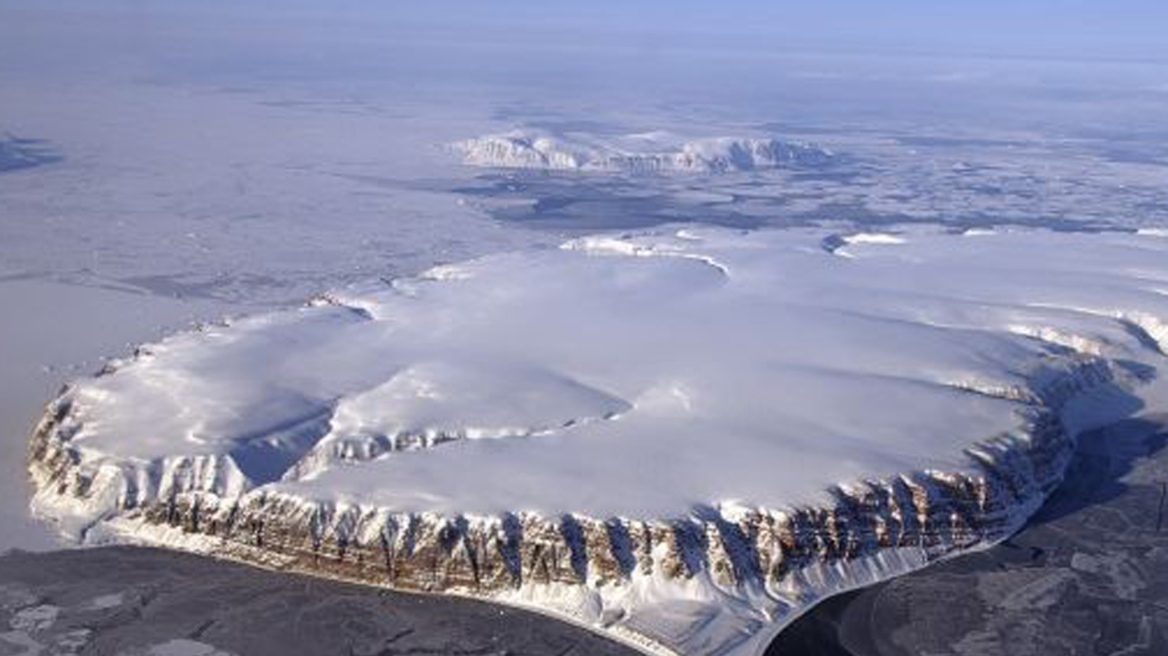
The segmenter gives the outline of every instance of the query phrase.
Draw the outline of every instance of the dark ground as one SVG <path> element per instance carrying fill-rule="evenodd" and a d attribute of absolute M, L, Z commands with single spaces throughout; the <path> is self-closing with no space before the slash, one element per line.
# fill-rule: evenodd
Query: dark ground
<path fill-rule="evenodd" d="M 273 572 L 167 551 L 126 546 L 45 553 L 10 552 L 0 558 L 0 656 L 23 654 L 111 654 L 173 656 L 286 656 L 302 654 L 396 655 L 400 654 L 630 656 L 637 652 L 582 629 L 532 613 L 471 600 L 405 594 Z"/>
<path fill-rule="evenodd" d="M 773 643 L 766 656 L 934 656 L 1061 655 L 1160 656 L 1168 654 L 1168 517 L 1164 517 L 1168 483 L 1168 455 L 1164 417 L 1148 421 L 1134 419 L 1083 438 L 1066 482 L 1024 530 L 1005 543 L 980 553 L 966 555 L 885 583 L 828 600 L 791 625 Z"/>

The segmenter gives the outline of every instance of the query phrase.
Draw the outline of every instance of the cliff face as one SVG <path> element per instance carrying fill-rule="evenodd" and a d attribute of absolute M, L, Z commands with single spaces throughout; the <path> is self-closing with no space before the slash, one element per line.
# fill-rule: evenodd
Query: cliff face
<path fill-rule="evenodd" d="M 761 650 L 776 630 L 819 598 L 916 568 L 953 552 L 991 544 L 1014 532 L 1059 481 L 1074 446 L 1058 415 L 1070 400 L 1115 390 L 1116 372 L 1101 360 L 1082 360 L 1036 391 L 1006 390 L 1001 394 L 1026 403 L 1025 430 L 1020 438 L 992 440 L 970 450 L 970 468 L 961 472 L 919 472 L 832 489 L 833 504 L 779 510 L 733 507 L 696 509 L 690 517 L 646 521 L 567 514 L 552 518 L 523 512 L 482 517 L 393 512 L 370 505 L 323 502 L 261 489 L 243 493 L 229 461 L 177 460 L 147 471 L 86 469 L 71 443 L 69 393 L 53 404 L 33 437 L 29 462 L 41 506 L 96 508 L 114 529 L 99 527 L 91 543 L 113 538 L 159 543 L 266 566 L 411 591 L 467 594 L 535 606 L 610 632 L 649 651 L 668 653 L 746 653 Z M 695 604 L 723 625 L 713 636 L 674 631 L 658 600 L 667 594 L 684 599 L 685 618 L 693 617 Z"/>

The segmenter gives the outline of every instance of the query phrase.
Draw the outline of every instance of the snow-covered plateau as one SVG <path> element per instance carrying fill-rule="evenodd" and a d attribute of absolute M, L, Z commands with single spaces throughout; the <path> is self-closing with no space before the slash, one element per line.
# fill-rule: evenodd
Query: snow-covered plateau
<path fill-rule="evenodd" d="M 688 229 L 580 238 L 555 249 L 530 250 L 448 265 L 387 285 L 341 291 L 298 309 L 247 317 L 166 338 L 61 391 L 37 429 L 30 450 L 35 512 L 81 543 L 144 541 L 279 568 L 403 589 L 472 595 L 541 609 L 657 653 L 758 654 L 781 627 L 826 595 L 909 571 L 945 556 L 999 542 L 1017 529 L 1061 479 L 1077 433 L 1164 401 L 1158 376 L 1168 347 L 1168 239 L 1152 234 L 1009 231 L 956 234 L 925 230 L 887 235 Z"/>
<path fill-rule="evenodd" d="M 553 170 L 640 173 L 724 173 L 779 168 L 814 168 L 830 163 L 834 156 L 831 151 L 812 144 L 782 141 L 772 138 L 746 138 L 720 137 L 686 140 L 666 132 L 653 132 L 607 137 L 579 134 L 557 134 L 528 130 L 515 130 L 507 133 L 487 135 L 454 143 L 451 148 L 462 155 L 464 163 L 475 166 Z"/>

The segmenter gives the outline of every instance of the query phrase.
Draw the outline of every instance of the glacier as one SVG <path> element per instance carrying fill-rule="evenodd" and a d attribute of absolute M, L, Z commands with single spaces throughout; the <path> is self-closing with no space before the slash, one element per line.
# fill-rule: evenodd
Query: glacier
<path fill-rule="evenodd" d="M 145 542 L 283 569 L 401 589 L 468 595 L 537 609 L 585 625 L 654 654 L 760 654 L 776 632 L 821 598 L 1000 541 L 1017 529 L 1061 479 L 1078 433 L 1164 402 L 1161 374 L 1168 345 L 1168 240 L 1156 234 L 1000 230 L 958 233 L 922 228 L 891 233 L 835 233 L 822 229 L 740 231 L 692 227 L 575 238 L 558 248 L 532 249 L 437 267 L 413 277 L 339 290 L 296 309 L 238 318 L 165 338 L 68 386 L 49 404 L 29 448 L 34 513 L 80 543 Z"/>
<path fill-rule="evenodd" d="M 810 143 L 790 142 L 768 137 L 712 137 L 687 140 L 669 132 L 657 131 L 613 136 L 517 129 L 509 132 L 488 135 L 456 142 L 450 146 L 468 165 L 486 167 L 618 173 L 727 173 L 779 168 L 818 168 L 832 163 L 836 156 L 829 150 Z"/>

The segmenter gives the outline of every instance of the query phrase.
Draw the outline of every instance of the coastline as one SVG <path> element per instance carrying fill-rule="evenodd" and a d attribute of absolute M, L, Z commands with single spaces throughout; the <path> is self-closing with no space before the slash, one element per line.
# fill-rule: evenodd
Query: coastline
<path fill-rule="evenodd" d="M 1168 616 L 1162 573 L 1168 557 L 1168 533 L 1164 532 L 1163 497 L 1168 478 L 1168 414 L 1146 414 L 1083 435 L 1064 483 L 1023 529 L 1003 543 L 983 551 L 958 556 L 919 571 L 823 601 L 787 628 L 767 651 L 767 656 L 893 656 L 925 652 L 942 654 L 1117 653 L 1163 653 L 1168 647 Z"/>
<path fill-rule="evenodd" d="M 136 344 L 151 341 L 168 332 L 225 314 L 245 312 L 250 308 L 207 299 L 178 299 L 127 289 L 90 286 L 33 277 L 0 279 L 0 305 L 8 310 L 0 329 L 0 345 L 7 361 L 0 375 L 0 518 L 7 530 L 0 537 L 0 619 L 6 625 L 49 605 L 57 608 L 54 622 L 31 631 L 4 633 L 2 644 L 55 645 L 84 637 L 87 642 L 111 642 L 134 653 L 149 653 L 149 641 L 164 643 L 163 634 L 170 630 L 176 647 L 198 647 L 189 636 L 210 617 L 166 618 L 157 632 L 142 627 L 143 621 L 130 617 L 184 577 L 207 588 L 187 596 L 214 596 L 208 579 L 228 587 L 253 585 L 288 592 L 299 586 L 316 605 L 356 604 L 363 607 L 392 600 L 391 618 L 407 608 L 406 626 L 386 635 L 404 634 L 396 641 L 424 649 L 438 644 L 461 649 L 483 642 L 474 629 L 517 654 L 546 654 L 530 644 L 582 649 L 585 653 L 626 656 L 637 652 L 589 631 L 538 613 L 466 598 L 396 592 L 257 568 L 177 551 L 127 546 L 72 548 L 27 512 L 31 493 L 26 466 L 28 438 L 42 414 L 45 402 L 67 381 L 99 369 L 107 358 L 125 356 Z M 96 608 L 73 602 L 91 592 L 94 599 L 125 597 L 125 607 Z M 245 653 L 287 653 L 291 645 L 274 640 L 270 646 L 250 645 Z M 226 653 L 248 637 L 241 631 L 214 644 Z M 291 620 L 273 623 L 273 633 L 292 632 Z M 96 618 L 100 627 L 86 637 L 76 632 Z M 338 653 L 344 653 L 344 640 L 337 640 Z M 202 614 L 210 616 L 215 606 L 211 603 Z"/>
<path fill-rule="evenodd" d="M 33 276 L 0 278 L 0 307 L 5 308 L 5 317 L 0 326 L 0 352 L 4 353 L 4 366 L 0 374 L 0 521 L 7 529 L 0 537 L 0 554 L 12 548 L 39 550 L 63 546 L 49 528 L 29 517 L 28 506 L 31 495 L 26 464 L 28 438 L 41 416 L 45 404 L 66 381 L 99 370 L 106 358 L 128 354 L 133 345 L 158 338 L 162 333 L 227 312 L 233 307 L 208 299 L 181 299 L 165 297 L 128 289 L 82 285 Z"/>

